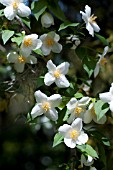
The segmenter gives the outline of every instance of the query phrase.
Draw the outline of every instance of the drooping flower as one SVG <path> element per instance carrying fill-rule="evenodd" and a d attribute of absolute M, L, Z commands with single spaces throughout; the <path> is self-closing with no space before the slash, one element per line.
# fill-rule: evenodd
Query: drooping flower
<path fill-rule="evenodd" d="M 29 7 L 24 4 L 24 0 L 1 0 L 0 3 L 4 5 L 5 6 L 7 7 L 4 9 L 4 13 L 5 17 L 9 20 L 13 20 L 16 15 L 19 15 L 21 17 L 28 17 L 31 13 L 31 11 Z"/>
<path fill-rule="evenodd" d="M 62 126 L 60 126 L 58 130 L 61 135 L 63 135 L 64 139 L 64 143 L 69 147 L 71 148 L 75 148 L 77 143 L 77 145 L 80 145 L 85 144 L 88 140 L 88 135 L 85 133 L 84 132 L 82 129 L 82 119 L 80 118 L 76 118 L 78 119 L 75 119 L 71 125 L 65 124 Z"/>
<path fill-rule="evenodd" d="M 55 53 L 60 53 L 62 49 L 62 45 L 57 42 L 60 40 L 60 36 L 53 31 L 49 32 L 48 34 L 44 34 L 40 36 L 40 41 L 41 39 L 42 43 L 41 49 L 43 53 L 44 56 L 45 54 L 45 56 L 50 54 L 51 51 Z"/>
<path fill-rule="evenodd" d="M 57 66 L 54 64 L 53 63 L 50 59 L 47 63 L 48 73 L 45 74 L 44 81 L 45 85 L 49 86 L 53 83 L 55 82 L 56 85 L 60 88 L 64 88 L 69 87 L 70 84 L 65 76 L 67 73 L 69 68 L 69 64 L 68 62 L 64 62 L 62 63 L 58 66 Z"/>
<path fill-rule="evenodd" d="M 111 83 L 111 86 L 109 92 L 101 93 L 99 94 L 99 98 L 104 102 L 108 103 L 110 108 L 111 112 L 113 112 L 113 83 Z"/>
<path fill-rule="evenodd" d="M 97 17 L 96 15 L 95 17 L 93 13 L 91 16 L 91 9 L 87 4 L 85 7 L 85 12 L 81 11 L 80 12 L 82 15 L 82 19 L 85 21 L 86 25 L 86 29 L 90 32 L 88 33 L 94 37 L 94 31 L 97 32 L 101 31 L 100 30 L 100 28 L 97 24 L 95 20 Z"/>
<path fill-rule="evenodd" d="M 7 58 L 10 63 L 14 63 L 14 68 L 17 72 L 22 73 L 24 71 L 25 63 L 34 64 L 38 63 L 37 62 L 37 58 L 36 57 L 31 55 L 27 56 L 27 57 L 23 55 L 23 53 L 18 54 L 17 52 L 10 52 L 9 54 L 8 52 Z"/>
<path fill-rule="evenodd" d="M 81 158 L 81 166 L 82 168 L 84 164 L 86 166 L 90 166 L 94 163 L 94 159 L 89 155 L 87 156 L 87 160 L 86 158 L 82 153 Z"/>
<path fill-rule="evenodd" d="M 50 97 L 46 97 L 48 96 L 46 95 L 39 90 L 37 91 L 36 91 L 34 95 L 35 95 L 36 101 L 37 102 L 35 106 L 33 108 L 31 112 L 31 115 L 33 119 L 40 115 L 45 114 L 46 117 L 54 121 L 56 121 L 58 118 L 58 111 L 54 108 L 57 107 L 58 107 L 61 102 L 62 98 L 61 95 L 57 94 L 51 95 Z"/>
<path fill-rule="evenodd" d="M 107 54 L 108 50 L 108 46 L 107 45 L 104 49 L 103 53 L 98 55 L 99 57 L 99 59 L 94 70 L 94 77 L 96 77 L 98 75 L 101 65 L 104 65 L 107 61 L 105 57 L 103 57 Z"/>
<path fill-rule="evenodd" d="M 81 42 L 80 41 L 80 40 L 77 35 L 73 35 L 71 34 L 70 36 L 66 38 L 66 43 L 68 44 L 72 44 L 71 50 L 72 49 L 74 49 L 75 50 Z"/>
<path fill-rule="evenodd" d="M 68 115 L 70 115 L 70 116 L 67 120 L 68 123 L 72 123 L 75 119 L 76 118 L 78 117 L 83 119 L 84 114 L 86 111 L 86 107 L 90 100 L 90 98 L 88 97 L 84 97 L 79 100 L 77 100 L 77 99 L 73 97 L 74 98 L 70 98 L 72 99 L 66 104 L 68 105 L 66 105 L 68 110 L 67 111 Z"/>
<path fill-rule="evenodd" d="M 97 116 L 95 112 L 94 106 L 94 102 L 92 102 L 89 106 L 87 111 L 84 113 L 84 117 L 83 122 L 87 124 L 91 122 L 93 120 L 95 123 L 100 124 L 104 124 L 106 121 L 106 116 L 104 115 L 101 119 L 97 120 Z"/>
<path fill-rule="evenodd" d="M 28 56 L 29 56 L 32 50 L 38 49 L 42 46 L 42 42 L 39 38 L 38 40 L 38 35 L 36 34 L 29 34 L 31 35 L 26 35 L 23 40 L 21 45 L 21 49 L 22 53 L 23 53 Z"/>
<path fill-rule="evenodd" d="M 52 25 L 54 25 L 54 19 L 52 15 L 49 13 L 48 12 L 44 13 L 41 17 L 41 23 L 43 27 L 48 28 Z"/>
<path fill-rule="evenodd" d="M 88 96 L 90 89 L 90 88 L 92 81 L 93 80 L 87 80 L 85 84 L 84 82 L 82 85 L 83 92 L 84 90 Z M 87 83 L 87 84 L 86 85 L 86 83 Z"/>

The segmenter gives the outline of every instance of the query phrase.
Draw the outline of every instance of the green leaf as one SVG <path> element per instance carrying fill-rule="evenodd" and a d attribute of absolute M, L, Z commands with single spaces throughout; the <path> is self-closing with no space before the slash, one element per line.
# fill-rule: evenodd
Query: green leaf
<path fill-rule="evenodd" d="M 4 9 L 0 10 L 0 16 L 3 16 L 4 14 L 4 10 L 2 10 Z"/>
<path fill-rule="evenodd" d="M 73 96 L 76 98 L 80 98 L 83 97 L 83 94 L 81 93 L 77 93 Z"/>
<path fill-rule="evenodd" d="M 109 46 L 109 42 L 102 36 L 96 33 L 94 34 L 99 38 L 97 39 L 101 39 L 99 40 L 104 44 L 102 45 L 106 45 Z"/>
<path fill-rule="evenodd" d="M 53 146 L 54 147 L 63 142 L 63 137 L 60 133 L 56 133 L 54 137 Z"/>
<path fill-rule="evenodd" d="M 30 22 L 31 21 L 27 18 L 23 18 L 25 19 L 21 18 L 23 22 L 27 27 L 31 29 Z"/>
<path fill-rule="evenodd" d="M 104 102 L 100 100 L 98 100 L 94 105 L 95 112 L 97 116 L 97 121 L 101 119 L 109 109 L 108 105 Z"/>
<path fill-rule="evenodd" d="M 40 14 L 41 16 L 46 9 L 47 7 L 47 2 L 43 0 L 38 0 L 40 1 L 34 2 L 32 4 L 32 11 L 37 21 L 38 21 L 38 20 L 40 16 Z"/>
<path fill-rule="evenodd" d="M 88 73 L 89 78 L 90 78 L 95 68 L 96 62 L 92 56 L 86 56 L 84 57 L 82 63 L 83 61 L 83 66 L 84 70 Z"/>
<path fill-rule="evenodd" d="M 67 20 L 65 16 L 63 11 L 61 9 L 58 3 L 58 0 L 53 0 L 51 4 L 50 2 L 48 5 L 49 10 L 52 11 L 52 12 L 56 17 L 62 21 L 66 21 Z"/>
<path fill-rule="evenodd" d="M 22 37 L 15 37 L 11 38 L 11 41 L 17 43 L 18 45 L 18 47 L 21 43 L 24 37 L 25 36 L 20 36 Z"/>
<path fill-rule="evenodd" d="M 37 50 L 32 50 L 37 54 L 43 56 L 44 56 L 41 50 L 42 49 L 35 49 Z"/>
<path fill-rule="evenodd" d="M 62 23 L 60 26 L 59 30 L 58 31 L 62 30 L 68 27 L 75 27 L 79 25 L 79 23 Z"/>
<path fill-rule="evenodd" d="M 2 31 L 2 39 L 4 44 L 14 35 L 14 31 L 7 30 L 3 30 L 5 31 Z"/>
<path fill-rule="evenodd" d="M 93 157 L 94 158 L 98 158 L 97 152 L 89 145 L 87 144 L 85 145 L 77 145 L 77 148 L 83 153 L 84 152 L 89 155 Z"/>

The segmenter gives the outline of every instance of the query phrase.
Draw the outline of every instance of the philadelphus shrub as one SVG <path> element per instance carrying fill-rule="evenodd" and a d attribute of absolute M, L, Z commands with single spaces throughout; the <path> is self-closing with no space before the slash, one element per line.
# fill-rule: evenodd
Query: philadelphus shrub
<path fill-rule="evenodd" d="M 94 98 L 91 86 L 93 84 L 92 75 L 94 75 L 93 79 L 99 75 L 100 68 L 106 61 L 105 55 L 108 53 L 109 47 L 103 37 L 99 38 L 103 43 L 104 40 L 104 49 L 102 54 L 98 54 L 97 53 L 96 48 L 90 52 L 97 54 L 98 60 L 89 52 L 90 47 L 84 47 L 85 35 L 82 31 L 82 25 L 80 28 L 80 23 L 70 23 L 65 17 L 63 12 L 55 1 L 53 0 L 54 3 L 51 5 L 50 1 L 40 0 L 31 3 L 31 9 L 25 5 L 23 0 L 1 0 L 0 3 L 7 7 L 4 9 L 4 14 L 0 14 L 3 18 L 6 17 L 11 23 L 16 22 L 19 27 L 16 31 L 15 27 L 10 30 L 10 24 L 8 25 L 6 30 L 2 29 L 2 38 L 4 45 L 9 40 L 11 40 L 10 50 L 8 50 L 7 57 L 8 64 L 14 68 L 14 75 L 12 68 L 11 72 L 12 74 L 11 81 L 14 91 L 9 103 L 9 112 L 19 116 L 24 115 L 27 124 L 27 121 L 31 125 L 39 120 L 42 124 L 45 120 L 49 123 L 45 127 L 48 131 L 52 126 L 52 130 L 55 130 L 55 134 L 53 142 L 53 147 L 54 147 L 61 143 L 66 147 L 73 149 L 74 147 L 74 156 L 70 154 L 74 159 L 66 163 L 66 168 L 62 169 L 78 169 L 79 165 L 83 168 L 94 170 L 99 167 L 100 170 L 100 161 L 105 166 L 104 159 L 105 158 L 104 151 L 104 145 L 109 146 L 109 141 L 105 136 L 108 132 L 102 136 L 101 128 L 101 124 L 105 124 L 107 121 L 107 112 L 109 109 L 113 113 L 113 82 L 111 85 L 109 92 L 101 93 Z M 84 21 L 90 37 L 94 37 L 94 32 L 99 32 L 100 28 L 95 21 L 97 17 L 92 14 L 91 16 L 91 9 L 87 4 L 85 7 L 85 12 L 81 11 L 79 12 L 80 16 Z M 40 27 L 32 28 L 29 15 L 38 23 Z M 64 22 L 55 31 L 55 20 L 54 16 L 62 22 Z M 80 77 L 73 71 L 82 64 Z M 72 59 L 72 68 L 70 67 L 71 63 L 68 62 Z M 20 17 L 27 17 L 25 20 Z M 100 144 L 103 148 L 98 148 Z M 70 50 L 68 54 L 66 49 Z M 27 99 L 33 99 L 32 102 Z M 83 68 L 85 72 L 85 78 L 84 75 Z M 73 29 L 68 30 L 69 27 Z M 6 45 L 3 49 L 8 47 Z M 20 87 L 16 90 L 15 90 L 18 86 Z M 4 92 L 9 91 L 5 89 Z M 53 8 L 53 4 L 56 6 Z M 32 8 L 32 14 L 30 13 Z M 24 86 L 28 84 L 28 87 Z M 54 25 L 54 27 L 50 26 Z"/>
<path fill-rule="evenodd" d="M 5 6 L 7 7 L 4 9 L 4 13 L 5 17 L 9 20 L 13 20 L 16 15 L 18 15 L 22 17 L 28 17 L 31 13 L 31 12 L 30 8 L 23 3 L 25 1 L 23 0 L 1 0 L 0 3 L 4 5 Z"/>

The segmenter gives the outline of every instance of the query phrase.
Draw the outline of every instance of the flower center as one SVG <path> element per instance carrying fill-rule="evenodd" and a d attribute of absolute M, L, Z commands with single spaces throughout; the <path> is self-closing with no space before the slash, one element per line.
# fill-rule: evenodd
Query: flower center
<path fill-rule="evenodd" d="M 25 63 L 26 62 L 26 58 L 22 56 L 19 56 L 18 59 L 19 63 Z"/>
<path fill-rule="evenodd" d="M 50 104 L 47 102 L 45 102 L 42 106 L 43 109 L 47 112 L 50 108 Z"/>
<path fill-rule="evenodd" d="M 72 130 L 70 133 L 70 137 L 73 139 L 76 139 L 78 136 L 78 132 L 76 130 Z"/>
<path fill-rule="evenodd" d="M 81 107 L 76 107 L 75 110 L 75 114 L 79 116 L 80 114 L 83 110 Z"/>
<path fill-rule="evenodd" d="M 107 63 L 107 59 L 106 58 L 102 58 L 100 62 L 101 65 L 105 65 Z"/>
<path fill-rule="evenodd" d="M 24 44 L 27 48 L 28 47 L 32 45 L 32 41 L 31 38 L 28 38 L 24 40 Z"/>
<path fill-rule="evenodd" d="M 95 19 L 98 17 L 93 15 L 95 14 L 91 15 L 90 19 L 89 17 L 89 22 L 91 23 L 95 23 L 93 22 L 97 23 L 96 22 Z"/>
<path fill-rule="evenodd" d="M 46 41 L 46 45 L 50 47 L 54 44 L 54 42 L 52 38 L 47 38 Z"/>
<path fill-rule="evenodd" d="M 54 77 L 56 78 L 60 78 L 61 73 L 59 72 L 61 71 L 57 70 L 54 72 Z"/>
<path fill-rule="evenodd" d="M 12 4 L 13 8 L 16 9 L 18 8 L 18 3 L 14 1 Z"/>

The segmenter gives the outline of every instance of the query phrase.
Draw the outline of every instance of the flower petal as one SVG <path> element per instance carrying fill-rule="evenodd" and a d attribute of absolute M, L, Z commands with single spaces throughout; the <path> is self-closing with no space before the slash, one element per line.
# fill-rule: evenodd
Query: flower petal
<path fill-rule="evenodd" d="M 14 66 L 15 70 L 20 73 L 22 73 L 24 70 L 25 63 L 15 63 Z"/>
<path fill-rule="evenodd" d="M 56 109 L 52 108 L 50 110 L 45 113 L 45 116 L 53 121 L 56 121 L 58 118 L 58 113 Z"/>
<path fill-rule="evenodd" d="M 37 62 L 37 58 L 35 56 L 29 55 L 31 56 L 26 57 L 26 62 L 32 64 L 36 64 Z"/>
<path fill-rule="evenodd" d="M 59 134 L 60 132 L 62 136 L 63 134 L 64 138 L 67 134 L 67 132 L 71 130 L 71 126 L 67 124 L 63 124 L 65 125 L 59 127 L 59 130 L 58 128 Z"/>
<path fill-rule="evenodd" d="M 44 79 L 44 81 L 45 85 L 50 86 L 51 84 L 55 82 L 55 78 L 52 74 L 48 73 L 46 73 Z"/>
<path fill-rule="evenodd" d="M 56 44 L 55 42 L 53 46 L 52 47 L 52 52 L 56 53 L 60 53 L 62 49 L 62 45 L 56 42 Z"/>
<path fill-rule="evenodd" d="M 73 128 L 78 131 L 78 132 L 82 130 L 82 119 L 80 118 L 76 118 L 73 122 L 71 126 L 73 127 L 71 128 Z"/>
<path fill-rule="evenodd" d="M 58 67 L 57 65 L 57 69 L 61 72 L 60 73 L 64 74 L 64 75 L 68 73 L 69 68 L 70 64 L 68 62 L 65 62 L 61 63 Z"/>
<path fill-rule="evenodd" d="M 56 70 L 56 66 L 57 65 L 53 64 L 52 60 L 50 60 L 47 62 L 47 66 L 48 70 L 54 72 Z"/>
<path fill-rule="evenodd" d="M 88 140 L 88 135 L 82 131 L 81 132 L 80 136 L 78 136 L 78 138 L 76 142 L 79 146 L 80 145 L 85 144 Z"/>
<path fill-rule="evenodd" d="M 15 52 L 10 52 L 9 54 L 8 52 L 7 58 L 10 63 L 16 63 L 18 60 L 18 54 Z"/>
<path fill-rule="evenodd" d="M 48 55 L 50 54 L 51 50 L 52 49 L 47 47 L 43 44 L 42 44 L 41 48 L 43 55 L 47 56 Z"/>
<path fill-rule="evenodd" d="M 34 43 L 33 41 L 33 47 L 32 45 L 33 50 L 35 50 L 41 48 L 42 44 L 42 41 L 40 39 L 36 39 Z"/>
<path fill-rule="evenodd" d="M 74 109 L 76 107 L 77 99 L 73 97 L 74 98 L 70 98 L 72 99 L 66 104 L 68 105 L 66 105 L 69 110 L 72 109 Z"/>
<path fill-rule="evenodd" d="M 83 119 L 84 123 L 88 124 L 89 123 L 92 121 L 93 117 L 92 116 L 92 112 L 91 114 L 90 110 L 87 110 L 84 114 L 84 118 Z"/>
<path fill-rule="evenodd" d="M 42 115 L 43 113 L 43 112 L 42 108 L 40 104 L 36 104 L 33 108 L 31 112 L 31 115 L 33 119 L 37 117 L 38 116 Z"/>
<path fill-rule="evenodd" d="M 105 115 L 100 119 L 97 121 L 97 116 L 95 115 L 94 117 L 93 115 L 93 119 L 95 123 L 100 124 L 104 124 L 105 123 L 107 119 Z"/>
<path fill-rule="evenodd" d="M 48 97 L 48 102 L 50 103 L 51 107 L 58 107 L 62 100 L 62 99 L 61 95 L 57 94 L 53 94 L 55 95 L 50 95 L 52 96 Z"/>
<path fill-rule="evenodd" d="M 112 101 L 113 99 L 113 95 L 109 92 L 104 92 L 106 93 L 101 93 L 99 94 L 99 98 L 103 101 L 108 103 Z"/>
<path fill-rule="evenodd" d="M 88 22 L 86 25 L 86 29 L 90 32 L 88 33 L 94 37 L 94 30 L 91 24 Z"/>
<path fill-rule="evenodd" d="M 91 13 L 91 9 L 87 4 L 85 7 L 85 12 L 88 18 L 90 17 Z"/>
<path fill-rule="evenodd" d="M 56 85 L 60 88 L 66 88 L 70 86 L 70 84 L 66 77 L 62 74 L 60 77 L 55 80 Z"/>
<path fill-rule="evenodd" d="M 18 15 L 22 17 L 26 17 L 30 15 L 31 13 L 31 11 L 29 7 L 25 5 L 23 4 L 25 3 L 19 3 L 17 11 Z"/>
<path fill-rule="evenodd" d="M 82 18 L 87 25 L 88 22 L 88 18 L 86 14 L 87 13 L 85 13 L 81 11 L 79 12 L 82 14 Z"/>
<path fill-rule="evenodd" d="M 110 109 L 112 113 L 113 111 L 113 100 L 109 103 L 110 105 Z"/>
<path fill-rule="evenodd" d="M 74 140 L 66 138 L 64 138 L 64 143 L 70 148 L 75 148 L 76 146 L 76 142 Z"/>
<path fill-rule="evenodd" d="M 100 69 L 100 64 L 97 62 L 96 66 L 94 70 L 94 76 L 95 78 L 98 74 Z"/>
<path fill-rule="evenodd" d="M 95 32 L 99 32 L 100 30 L 100 28 L 95 21 L 94 23 L 93 21 L 92 26 Z"/>
<path fill-rule="evenodd" d="M 11 5 L 9 6 L 8 6 L 4 9 L 4 13 L 5 17 L 9 20 L 13 20 L 16 15 L 16 11 L 14 9 L 13 11 L 13 6 Z"/>
<path fill-rule="evenodd" d="M 34 95 L 36 99 L 37 104 L 38 103 L 41 103 L 45 101 L 47 101 L 47 96 L 39 90 L 35 92 Z"/>
<path fill-rule="evenodd" d="M 4 5 L 4 6 L 8 6 L 11 5 L 12 0 L 1 0 L 0 3 Z"/>

